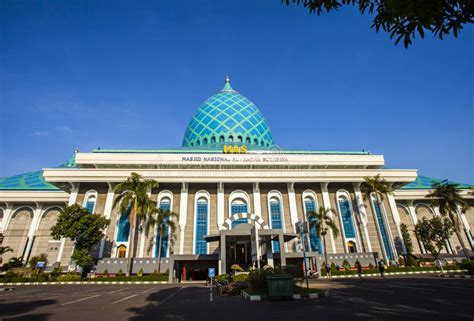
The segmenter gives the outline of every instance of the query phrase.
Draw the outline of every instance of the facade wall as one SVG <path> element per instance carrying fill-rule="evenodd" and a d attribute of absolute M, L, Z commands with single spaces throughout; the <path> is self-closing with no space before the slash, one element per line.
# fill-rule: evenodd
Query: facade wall
<path fill-rule="evenodd" d="M 33 209 L 28 207 L 22 207 L 15 210 L 12 216 L 4 233 L 4 237 L 3 246 L 8 246 L 13 249 L 13 252 L 9 252 L 3 255 L 4 262 L 8 262 L 9 259 L 13 257 L 19 257 L 23 255 L 27 243 L 28 237 L 28 232 L 33 219 Z"/>

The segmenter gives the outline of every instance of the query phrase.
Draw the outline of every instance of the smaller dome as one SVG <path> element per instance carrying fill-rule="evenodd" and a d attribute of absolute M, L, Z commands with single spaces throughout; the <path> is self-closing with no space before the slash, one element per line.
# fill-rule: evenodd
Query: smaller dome
<path fill-rule="evenodd" d="M 248 99 L 236 91 L 231 87 L 229 78 L 226 78 L 225 85 L 221 91 L 207 99 L 200 107 L 191 120 L 184 135 L 182 146 L 187 147 L 204 146 L 206 145 L 228 143 L 239 143 L 265 147 L 269 147 L 273 145 L 273 139 L 268 125 L 263 115 L 257 107 Z"/>

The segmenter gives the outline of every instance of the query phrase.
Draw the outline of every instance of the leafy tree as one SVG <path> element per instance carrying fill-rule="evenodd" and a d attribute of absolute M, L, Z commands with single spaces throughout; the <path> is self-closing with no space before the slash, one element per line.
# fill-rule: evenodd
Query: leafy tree
<path fill-rule="evenodd" d="M 337 237 L 339 231 L 334 221 L 330 215 L 335 212 L 331 209 L 327 209 L 321 206 L 316 213 L 312 211 L 307 214 L 308 218 L 309 226 L 311 227 L 316 226 L 317 235 L 322 236 L 323 242 L 323 250 L 324 254 L 325 262 L 328 262 L 326 240 L 326 236 L 329 230 L 332 230 L 334 237 Z"/>
<path fill-rule="evenodd" d="M 153 188 L 157 188 L 159 184 L 154 180 L 143 179 L 141 175 L 134 172 L 125 181 L 116 185 L 113 191 L 118 195 L 114 202 L 113 207 L 118 208 L 121 215 L 128 215 L 130 226 L 129 244 L 130 248 L 129 251 L 127 276 L 132 273 L 132 264 L 135 251 L 135 230 L 137 222 L 146 224 L 149 220 L 150 213 L 150 209 L 157 206 L 150 198 L 149 193 Z"/>
<path fill-rule="evenodd" d="M 37 256 L 34 256 L 30 258 L 28 263 L 32 271 L 33 270 L 37 270 L 36 268 L 36 264 L 39 262 L 45 262 L 45 266 L 47 262 L 47 255 L 44 253 L 41 254 Z"/>
<path fill-rule="evenodd" d="M 460 212 L 465 213 L 469 207 L 467 201 L 461 196 L 458 184 L 450 183 L 446 181 L 438 182 L 432 184 L 433 191 L 425 197 L 430 198 L 433 206 L 438 207 L 441 215 L 449 218 L 454 228 L 454 230 L 461 245 L 465 257 L 469 261 L 470 259 L 466 249 L 464 241 L 461 235 L 461 227 L 462 225 L 460 217 Z"/>
<path fill-rule="evenodd" d="M 370 200 L 370 195 L 374 195 L 381 212 L 382 210 L 382 206 L 384 195 L 388 194 L 392 194 L 393 190 L 390 185 L 385 179 L 381 178 L 380 174 L 373 177 L 364 177 L 365 182 L 361 185 L 361 190 L 364 194 L 363 196 L 365 200 Z M 392 257 L 388 259 L 393 259 Z"/>
<path fill-rule="evenodd" d="M 173 237 L 176 229 L 176 225 L 172 218 L 177 218 L 177 214 L 168 210 L 163 210 L 160 208 L 153 207 L 155 208 L 149 209 L 149 212 L 151 215 L 150 225 L 156 225 L 159 238 L 158 245 L 159 246 L 158 251 L 158 271 L 160 271 L 161 266 L 162 246 L 164 237 L 167 231 L 170 231 L 169 235 L 170 241 Z"/>
<path fill-rule="evenodd" d="M 406 263 L 405 261 L 406 266 L 411 266 L 415 265 L 415 260 L 413 256 L 413 253 L 414 249 L 410 234 L 409 235 L 408 227 L 403 222 L 400 226 L 403 242 L 404 242 L 407 254 Z"/>
<path fill-rule="evenodd" d="M 452 223 L 448 218 L 434 217 L 430 219 L 423 217 L 422 220 L 417 223 L 415 227 L 415 232 L 420 241 L 422 242 L 426 250 L 434 256 L 435 260 L 438 260 L 439 254 L 452 234 L 454 229 Z"/>
<path fill-rule="evenodd" d="M 12 269 L 13 268 L 18 268 L 23 267 L 23 258 L 21 257 L 11 257 L 7 263 L 3 264 L 2 269 L 4 271 L 8 271 Z"/>
<path fill-rule="evenodd" d="M 395 44 L 402 40 L 406 49 L 411 44 L 417 33 L 424 39 L 425 31 L 430 32 L 441 39 L 446 35 L 453 34 L 456 38 L 464 25 L 473 22 L 474 8 L 474 0 L 281 0 L 288 5 L 291 3 L 301 4 L 311 13 L 315 13 L 320 16 L 323 11 L 329 12 L 337 10 L 343 6 L 357 6 L 360 13 L 375 14 L 371 28 L 375 28 L 377 33 L 381 28 L 384 32 L 389 33 L 391 39 L 395 38 Z"/>
<path fill-rule="evenodd" d="M 68 238 L 74 242 L 74 252 L 71 258 L 78 265 L 84 268 L 88 266 L 92 260 L 89 251 L 95 245 L 103 238 L 103 230 L 110 224 L 110 220 L 98 214 L 92 214 L 86 209 L 76 204 L 66 207 L 62 210 L 55 225 L 51 229 L 51 235 L 54 239 L 58 240 L 62 238 Z"/>

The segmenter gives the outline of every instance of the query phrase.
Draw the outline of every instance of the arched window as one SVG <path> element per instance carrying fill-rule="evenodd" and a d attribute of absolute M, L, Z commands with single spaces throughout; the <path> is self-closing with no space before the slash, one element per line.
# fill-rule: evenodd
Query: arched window
<path fill-rule="evenodd" d="M 282 223 L 282 213 L 281 204 L 279 199 L 275 197 L 272 197 L 269 202 L 270 213 L 271 219 L 271 228 L 274 229 L 281 229 L 283 228 Z M 280 248 L 279 241 L 275 240 L 273 242 L 272 240 L 273 247 L 273 251 L 274 253 L 278 253 L 280 252 Z"/>
<path fill-rule="evenodd" d="M 97 192 L 93 190 L 92 191 L 88 191 L 85 195 L 84 201 L 83 203 L 83 207 L 89 211 L 89 213 L 94 213 L 97 199 Z"/>
<path fill-rule="evenodd" d="M 195 215 L 196 221 L 195 226 L 195 230 L 196 235 L 195 240 L 195 254 L 207 254 L 207 243 L 204 238 L 208 233 L 208 220 L 209 212 L 208 199 L 204 197 L 200 197 L 196 202 L 195 211 Z"/>
<path fill-rule="evenodd" d="M 209 139 L 205 138 L 203 140 L 203 145 L 204 145 L 208 144 L 208 140 Z"/>
<path fill-rule="evenodd" d="M 385 252 L 387 257 L 391 260 L 395 259 L 392 250 L 390 243 L 389 237 L 385 223 L 385 222 L 381 208 L 379 203 L 373 195 L 371 195 L 371 197 L 372 203 L 376 218 L 377 223 Z"/>
<path fill-rule="evenodd" d="M 225 140 L 224 136 L 220 136 L 219 141 L 220 142 L 222 143 L 226 141 Z"/>
<path fill-rule="evenodd" d="M 129 237 L 130 224 L 129 221 L 129 215 L 131 211 L 131 206 L 129 206 L 127 210 L 125 212 L 121 213 L 118 222 L 118 228 L 116 240 L 118 242 L 127 242 Z"/>
<path fill-rule="evenodd" d="M 169 232 L 169 228 L 164 230 L 164 232 L 162 236 L 161 245 L 161 257 L 167 257 L 168 255 Z M 168 197 L 164 197 L 162 198 L 161 198 L 158 205 L 160 209 L 164 212 L 172 210 L 171 209 L 171 199 Z M 156 244 L 159 245 L 155 247 L 155 257 L 158 257 L 159 253 L 159 250 L 160 238 L 158 231 L 156 234 L 157 239 L 156 240 Z"/>
<path fill-rule="evenodd" d="M 347 246 L 349 254 L 350 253 L 356 253 L 357 251 L 355 242 L 351 241 L 349 241 L 348 243 L 347 241 Z"/>
<path fill-rule="evenodd" d="M 258 139 L 254 139 L 254 145 L 258 145 Z"/>
<path fill-rule="evenodd" d="M 243 140 L 242 136 L 238 136 L 237 139 L 238 142 L 242 143 L 243 141 Z"/>
<path fill-rule="evenodd" d="M 200 146 L 200 140 L 197 140 L 196 142 L 196 146 Z"/>
<path fill-rule="evenodd" d="M 337 197 L 337 204 L 339 211 L 342 224 L 342 232 L 346 243 L 346 247 L 347 251 L 351 251 L 347 246 L 351 240 L 356 246 L 356 231 L 354 222 L 354 218 L 351 203 L 350 195 L 347 191 L 341 190 L 336 193 Z"/>
<path fill-rule="evenodd" d="M 124 258 L 126 257 L 126 253 L 127 249 L 125 245 L 120 245 L 117 249 L 117 257 L 120 258 Z"/>
<path fill-rule="evenodd" d="M 238 198 L 239 199 L 234 199 L 231 204 L 231 215 L 244 213 L 248 213 L 248 205 L 246 201 L 244 199 Z M 248 223 L 248 219 L 244 218 L 242 218 L 232 222 L 232 228 L 233 228 L 237 225 L 244 223 Z"/>
<path fill-rule="evenodd" d="M 260 146 L 265 146 L 265 144 L 263 140 L 262 140 L 260 144 L 262 145 Z"/>
<path fill-rule="evenodd" d="M 217 137 L 213 136 L 211 138 L 211 143 L 216 143 L 216 138 Z"/>
<path fill-rule="evenodd" d="M 309 247 L 311 251 L 318 251 L 318 253 L 322 253 L 322 246 L 321 241 L 318 234 L 317 235 L 317 230 L 316 225 L 314 225 L 309 228 Z M 309 213 L 318 211 L 317 210 L 317 208 L 315 199 L 313 195 L 307 195 L 309 196 L 304 196 L 304 211 L 308 221 L 310 222 L 318 220 L 313 216 L 310 218 L 308 217 Z"/>
<path fill-rule="evenodd" d="M 228 139 L 230 141 L 228 142 L 233 142 L 233 137 L 231 134 Z"/>
<path fill-rule="evenodd" d="M 190 143 L 190 146 L 193 147 L 194 145 L 194 143 Z"/>
<path fill-rule="evenodd" d="M 246 139 L 246 143 L 249 144 L 251 143 L 251 141 L 250 137 L 247 137 Z"/>

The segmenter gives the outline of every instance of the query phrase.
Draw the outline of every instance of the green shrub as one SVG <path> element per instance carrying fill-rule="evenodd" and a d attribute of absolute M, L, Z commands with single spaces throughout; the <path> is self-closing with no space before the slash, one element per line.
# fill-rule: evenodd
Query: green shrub
<path fill-rule="evenodd" d="M 335 263 L 333 261 L 330 266 L 331 273 L 335 272 L 337 271 L 337 267 Z"/>
<path fill-rule="evenodd" d="M 72 281 L 80 281 L 81 279 L 80 275 L 72 272 L 66 274 L 64 274 L 57 277 L 57 281 L 59 282 Z"/>
<path fill-rule="evenodd" d="M 244 281 L 248 281 L 248 275 L 247 273 L 243 273 L 241 274 L 237 274 L 232 276 L 231 279 L 234 282 Z"/>
<path fill-rule="evenodd" d="M 30 258 L 28 263 L 30 268 L 33 270 L 36 270 L 36 264 L 39 262 L 45 262 L 45 266 L 47 262 L 47 255 L 43 253 L 44 254 L 37 255 L 39 256 L 34 256 Z"/>
<path fill-rule="evenodd" d="M 116 274 L 117 277 L 121 277 L 124 276 L 124 271 L 123 273 L 122 269 L 119 269 L 119 270 Z"/>
<path fill-rule="evenodd" d="M 241 268 L 238 264 L 234 264 L 231 266 L 231 270 L 235 272 L 242 272 L 244 271 L 243 268 Z"/>
<path fill-rule="evenodd" d="M 137 272 L 137 276 L 139 277 L 142 277 L 144 273 L 143 269 L 142 268 Z"/>
<path fill-rule="evenodd" d="M 351 266 L 347 259 L 343 259 L 345 260 L 343 261 L 342 265 L 345 270 L 345 271 L 349 271 L 351 268 Z"/>
<path fill-rule="evenodd" d="M 270 268 L 267 269 L 257 269 L 250 271 L 247 282 L 248 281 L 250 284 L 252 289 L 258 291 L 267 292 L 268 290 L 266 277 L 270 275 L 274 275 L 274 270 Z"/>
<path fill-rule="evenodd" d="M 55 267 L 51 273 L 50 271 L 50 277 L 55 278 L 56 278 L 62 274 L 62 270 L 58 267 L 56 267 L 56 269 Z"/>
<path fill-rule="evenodd" d="M 157 269 L 153 269 L 155 270 L 149 275 L 156 276 L 160 274 Z"/>
<path fill-rule="evenodd" d="M 226 274 L 221 274 L 217 276 L 216 279 L 218 281 L 229 281 L 230 279 L 230 275 Z"/>
<path fill-rule="evenodd" d="M 105 269 L 102 273 L 102 275 L 108 276 L 109 272 L 108 273 L 108 269 Z"/>
<path fill-rule="evenodd" d="M 463 260 L 461 264 L 460 263 L 460 268 L 463 269 L 467 269 L 469 275 L 474 275 L 474 261 L 470 260 L 470 261 L 467 260 Z"/>

